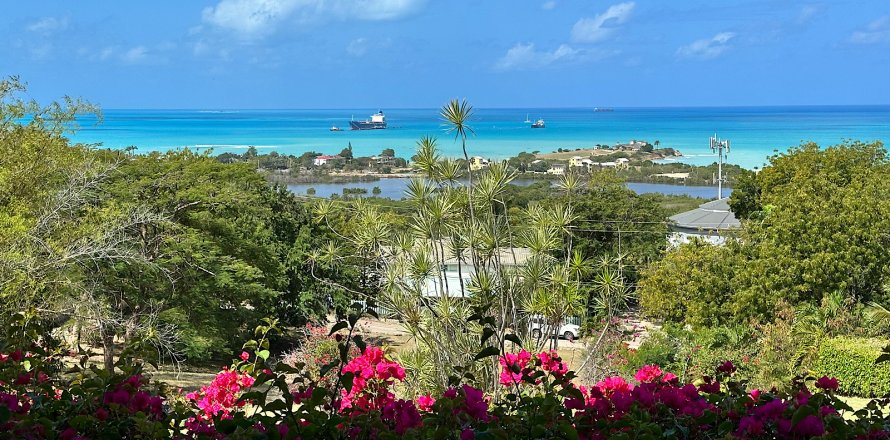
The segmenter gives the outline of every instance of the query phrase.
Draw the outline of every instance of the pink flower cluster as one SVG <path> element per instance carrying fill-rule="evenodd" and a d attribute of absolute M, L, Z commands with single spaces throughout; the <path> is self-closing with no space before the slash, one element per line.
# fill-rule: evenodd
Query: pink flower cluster
<path fill-rule="evenodd" d="M 537 356 L 541 364 L 542 369 L 552 374 L 557 377 L 561 377 L 568 373 L 568 367 L 567 363 L 563 362 L 556 351 L 557 350 L 552 350 L 545 352 L 541 352 Z"/>
<path fill-rule="evenodd" d="M 342 373 L 352 373 L 352 386 L 349 391 L 341 390 L 340 411 L 354 417 L 374 411 L 380 411 L 381 420 L 391 425 L 398 435 L 402 435 L 409 429 L 421 426 L 421 416 L 414 402 L 396 398 L 390 390 L 395 381 L 403 381 L 405 377 L 405 371 L 398 363 L 388 359 L 380 348 L 374 347 L 367 347 L 363 354 L 354 358 L 342 369 Z M 431 407 L 431 398 L 424 402 Z"/>
<path fill-rule="evenodd" d="M 530 371 L 527 367 L 529 362 L 532 358 L 531 353 L 522 349 L 519 353 L 505 353 L 505 355 L 500 357 L 499 362 L 501 366 L 500 384 L 507 386 L 511 386 L 517 384 L 522 383 L 523 375 Z"/>
<path fill-rule="evenodd" d="M 114 390 L 105 392 L 101 402 L 113 411 L 123 411 L 133 414 L 141 412 L 157 418 L 163 416 L 163 399 L 139 389 L 144 384 L 144 380 L 142 376 L 137 374 L 129 377 L 123 382 L 117 385 Z M 95 414 L 98 419 L 104 421 L 109 417 L 109 412 L 104 408 L 99 408 Z"/>
<path fill-rule="evenodd" d="M 482 391 L 469 385 L 464 384 L 459 389 L 453 388 L 447 389 L 443 394 L 443 398 L 458 402 L 454 410 L 454 414 L 458 416 L 462 415 L 466 415 L 472 420 L 485 422 L 491 420 L 491 416 L 488 412 L 489 408 L 489 402 Z M 462 396 L 463 402 L 459 401 Z"/>
<path fill-rule="evenodd" d="M 387 359 L 381 348 L 373 347 L 368 347 L 362 355 L 354 358 L 342 369 L 342 373 L 353 373 L 351 391 L 341 390 L 342 398 L 340 405 L 341 411 L 351 408 L 366 411 L 381 409 L 388 403 L 394 400 L 394 395 L 388 390 L 395 380 L 402 381 L 405 377 L 405 371 L 398 363 Z"/>
<path fill-rule="evenodd" d="M 517 385 L 529 380 L 530 375 L 538 368 L 552 375 L 558 379 L 562 379 L 568 372 L 568 366 L 559 356 L 556 350 L 543 351 L 533 357 L 531 353 L 525 350 L 522 350 L 517 353 L 506 353 L 498 359 L 501 366 L 501 371 L 499 381 L 500 385 L 509 386 Z M 540 379 L 534 379 L 534 383 L 539 384 Z"/>
<path fill-rule="evenodd" d="M 238 400 L 242 390 L 249 388 L 254 384 L 255 379 L 246 373 L 239 372 L 225 367 L 214 379 L 210 385 L 202 387 L 199 391 L 186 394 L 186 399 L 193 401 L 201 411 L 201 415 L 206 421 L 219 414 L 224 418 L 229 418 L 232 410 L 244 406 L 246 402 Z"/>

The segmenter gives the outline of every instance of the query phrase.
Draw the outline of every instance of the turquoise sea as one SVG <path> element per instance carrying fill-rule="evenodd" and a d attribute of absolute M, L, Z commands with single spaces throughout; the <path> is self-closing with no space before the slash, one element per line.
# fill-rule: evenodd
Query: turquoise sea
<path fill-rule="evenodd" d="M 814 141 L 822 145 L 836 144 L 846 139 L 890 141 L 890 106 L 796 106 L 785 107 L 681 108 L 617 108 L 608 112 L 596 112 L 591 108 L 551 109 L 477 109 L 471 124 L 476 134 L 468 142 L 468 153 L 496 159 L 510 157 L 521 151 L 549 152 L 561 148 L 583 148 L 632 140 L 660 141 L 660 146 L 678 148 L 684 156 L 675 160 L 695 164 L 710 164 L 716 159 L 709 149 L 708 140 L 715 133 L 733 143 L 727 161 L 749 168 L 762 167 L 769 155 L 805 141 Z M 334 155 L 351 142 L 355 155 L 373 155 L 385 148 L 394 148 L 399 156 L 413 156 L 416 140 L 425 135 L 438 137 L 442 153 L 458 157 L 461 153 L 460 145 L 445 131 L 436 109 L 384 109 L 389 127 L 385 130 L 348 131 L 350 118 L 367 119 L 376 109 L 312 110 L 104 110 L 104 122 L 97 126 L 91 118 L 81 119 L 81 130 L 71 137 L 77 142 L 98 143 L 111 148 L 137 147 L 139 152 L 187 147 L 201 149 L 212 148 L 214 153 L 242 152 L 252 145 L 262 151 L 298 154 L 310 150 Z M 543 117 L 546 129 L 532 129 L 524 122 L 527 117 L 533 121 Z M 343 128 L 340 132 L 329 132 L 331 125 Z"/>

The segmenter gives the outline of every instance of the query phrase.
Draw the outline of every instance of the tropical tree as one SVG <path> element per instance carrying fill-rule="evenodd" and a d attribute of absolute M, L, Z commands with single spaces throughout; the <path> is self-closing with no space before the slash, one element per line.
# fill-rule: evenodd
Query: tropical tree
<path fill-rule="evenodd" d="M 406 229 L 390 228 L 391 223 L 379 223 L 383 216 L 378 207 L 362 202 L 338 206 L 326 201 L 316 211 L 320 221 L 328 224 L 337 207 L 347 211 L 346 216 L 354 221 L 334 229 L 349 245 L 349 252 L 331 248 L 328 256 L 320 256 L 319 261 L 347 262 L 379 274 L 375 296 L 368 293 L 367 297 L 399 315 L 407 331 L 417 342 L 417 349 L 405 355 L 414 380 L 446 387 L 451 376 L 467 374 L 487 389 L 497 390 L 498 366 L 496 358 L 485 358 L 518 343 L 531 347 L 551 343 L 550 338 L 536 339 L 531 337 L 529 321 L 536 313 L 544 316 L 551 325 L 563 321 L 567 315 L 583 312 L 585 294 L 580 285 L 583 259 L 572 262 L 571 255 L 565 247 L 572 217 L 570 209 L 532 205 L 514 221 L 510 216 L 515 212 L 504 202 L 508 186 L 515 176 L 505 163 L 497 163 L 482 171 L 469 172 L 472 183 L 464 185 L 459 178 L 466 163 L 440 158 L 434 138 L 421 138 L 414 160 L 423 177 L 410 182 L 406 195 L 410 209 L 404 213 Z M 466 138 L 473 130 L 467 125 L 473 109 L 467 102 L 452 101 L 441 110 L 447 126 L 461 142 L 467 160 Z"/>

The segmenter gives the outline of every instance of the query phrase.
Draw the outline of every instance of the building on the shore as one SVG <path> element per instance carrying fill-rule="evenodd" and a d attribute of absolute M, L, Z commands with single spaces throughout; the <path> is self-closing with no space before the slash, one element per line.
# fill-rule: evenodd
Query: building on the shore
<path fill-rule="evenodd" d="M 580 168 L 586 171 L 590 171 L 593 167 L 597 165 L 597 163 L 588 158 L 586 158 L 579 156 L 573 156 L 569 161 L 569 168 Z"/>
<path fill-rule="evenodd" d="M 728 202 L 729 198 L 723 198 L 705 203 L 692 210 L 677 214 L 671 217 L 669 243 L 675 247 L 693 240 L 698 239 L 717 245 L 723 245 L 727 239 L 735 237 L 741 224 L 731 211 Z"/>
<path fill-rule="evenodd" d="M 623 169 L 629 167 L 629 159 L 625 158 L 619 158 L 614 161 L 600 162 L 594 162 L 590 161 L 589 168 L 595 167 L 604 168 L 610 168 Z"/>
<path fill-rule="evenodd" d="M 382 155 L 380 156 L 372 156 L 371 161 L 377 166 L 383 167 L 386 166 L 395 166 L 395 157 L 387 155 Z"/>
<path fill-rule="evenodd" d="M 325 155 L 321 155 L 313 158 L 313 164 L 316 166 L 323 166 L 333 162 L 343 160 L 343 157 L 338 155 L 334 156 Z"/>
<path fill-rule="evenodd" d="M 547 174 L 554 175 L 564 175 L 566 170 L 566 166 L 562 164 L 552 164 L 548 170 L 547 169 Z"/>
<path fill-rule="evenodd" d="M 649 143 L 645 141 L 632 140 L 628 143 L 622 144 L 617 144 L 615 149 L 619 150 L 628 151 L 639 151 Z"/>
<path fill-rule="evenodd" d="M 476 171 L 484 169 L 489 167 L 490 163 L 488 159 L 483 158 L 479 156 L 474 156 L 470 158 L 470 170 Z"/>

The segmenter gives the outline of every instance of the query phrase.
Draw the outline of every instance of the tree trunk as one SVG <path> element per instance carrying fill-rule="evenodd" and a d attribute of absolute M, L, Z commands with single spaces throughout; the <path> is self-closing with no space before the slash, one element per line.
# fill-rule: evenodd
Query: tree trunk
<path fill-rule="evenodd" d="M 104 367 L 106 371 L 113 373 L 114 369 L 114 333 L 108 329 L 103 332 L 103 337 L 104 363 Z"/>

